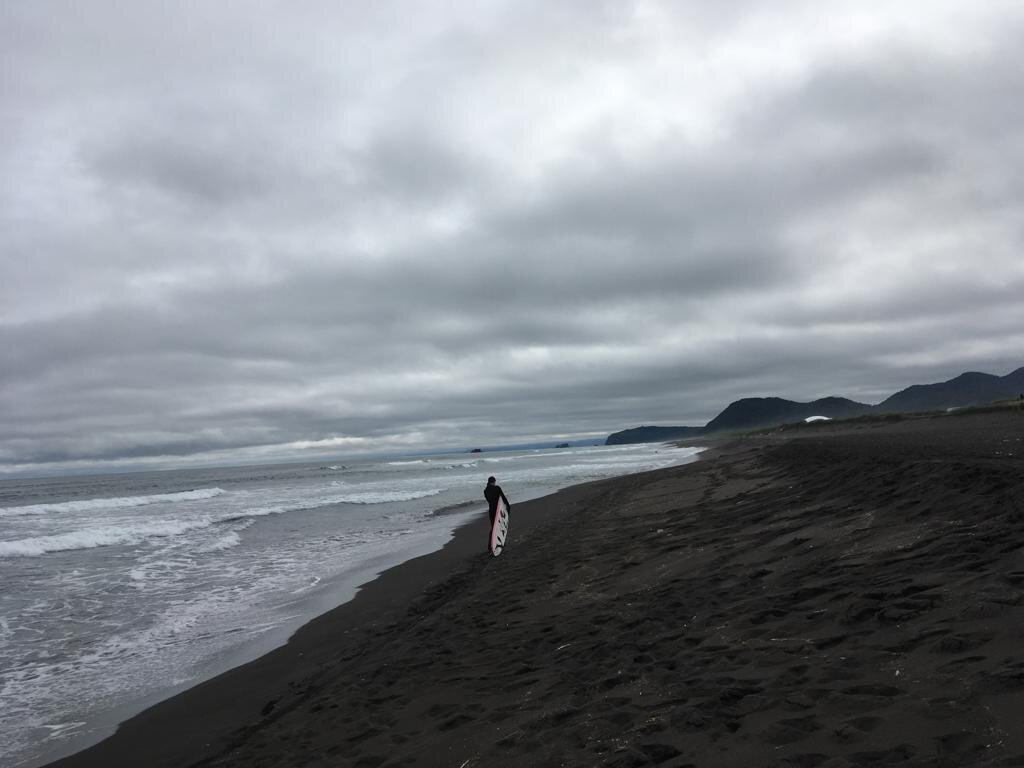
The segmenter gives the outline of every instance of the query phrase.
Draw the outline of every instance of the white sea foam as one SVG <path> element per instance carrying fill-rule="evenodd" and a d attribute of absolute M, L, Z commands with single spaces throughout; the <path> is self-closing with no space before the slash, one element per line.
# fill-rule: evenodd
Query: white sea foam
<path fill-rule="evenodd" d="M 237 514 L 220 518 L 219 522 L 230 522 L 248 517 L 257 517 L 298 511 L 336 504 L 375 504 L 405 502 L 438 495 L 444 492 L 446 488 L 433 488 L 421 490 L 401 490 L 393 488 L 358 490 L 358 486 L 346 486 L 352 489 L 348 492 L 319 495 L 297 500 L 282 504 L 249 508 Z M 345 483 L 337 483 L 339 487 Z"/>
<path fill-rule="evenodd" d="M 224 494 L 225 490 L 218 488 L 205 488 L 181 492 L 138 496 L 85 499 L 62 502 L 0 508 L 0 517 L 11 517 L 52 513 L 70 513 L 129 508 L 161 503 L 169 503 L 209 499 Z"/>
<path fill-rule="evenodd" d="M 0 762 L 35 765 L 47 732 L 86 721 L 92 726 L 99 713 L 211 672 L 211 660 L 234 658 L 237 649 L 264 645 L 269 631 L 298 625 L 308 606 L 310 616 L 338 593 L 338 583 L 359 583 L 386 565 L 440 547 L 460 518 L 482 513 L 483 474 L 496 473 L 513 499 L 523 501 L 579 480 L 651 468 L 682 460 L 683 455 L 669 449 L 631 446 L 482 456 L 446 454 L 389 467 L 384 460 L 359 462 L 343 473 L 330 464 L 313 473 L 271 467 L 198 474 L 185 474 L 149 491 L 197 488 L 183 493 L 129 496 L 143 491 L 127 476 L 69 486 L 76 492 L 45 506 L 13 507 L 39 499 L 33 496 L 12 497 L 0 514 L 35 515 L 0 520 L 0 583 L 19 583 L 18 594 L 0 589 L 0 680 L 5 705 L 0 712 Z M 46 581 L 11 579 L 30 570 Z M 82 552 L 44 554 L 71 546 L 87 548 Z M 113 498 L 67 501 L 68 497 L 105 496 Z M 270 521 L 263 515 L 287 515 Z"/>
<path fill-rule="evenodd" d="M 534 456 L 527 454 L 520 454 L 518 455 L 500 456 L 481 459 L 484 463 L 501 463 L 511 461 L 520 461 L 526 459 L 534 458 Z"/>
<path fill-rule="evenodd" d="M 52 552 L 92 548 L 106 546 L 139 544 L 149 539 L 179 535 L 188 531 L 209 526 L 213 523 L 209 518 L 187 521 L 158 521 L 86 528 L 53 535 L 32 537 L 16 540 L 0 542 L 0 557 L 35 556 Z"/>
<path fill-rule="evenodd" d="M 206 515 L 178 520 L 146 521 L 119 521 L 115 524 L 90 526 L 57 534 L 37 536 L 0 542 L 0 557 L 30 557 L 54 552 L 120 545 L 138 545 L 151 539 L 174 536 L 223 523 L 233 523 L 252 518 L 299 511 L 332 504 L 352 504 L 365 505 L 406 502 L 438 495 L 444 492 L 445 488 L 432 488 L 416 490 L 402 490 L 385 488 L 320 495 L 279 504 L 246 508 L 220 515 Z M 216 542 L 199 548 L 198 552 L 213 552 L 237 546 L 239 542 L 237 531 L 227 533 Z"/>
<path fill-rule="evenodd" d="M 200 553 L 211 553 L 226 550 L 237 546 L 241 543 L 241 539 L 237 531 L 231 531 L 213 542 L 209 544 L 199 547 L 197 551 Z"/>
<path fill-rule="evenodd" d="M 42 728 L 46 729 L 48 732 L 47 740 L 61 740 L 75 733 L 87 724 L 85 721 L 74 721 L 70 722 L 65 722 L 50 724 L 42 724 Z"/>
<path fill-rule="evenodd" d="M 433 488 L 409 490 L 393 488 L 369 488 L 365 490 L 347 486 L 351 490 L 286 500 L 277 504 L 239 508 L 217 515 L 190 516 L 179 519 L 151 521 L 122 519 L 106 524 L 89 525 L 73 530 L 0 542 L 0 557 L 30 557 L 55 552 L 121 545 L 128 546 L 140 544 L 154 538 L 171 537 L 223 523 L 236 523 L 247 519 L 310 509 L 333 504 L 352 504 L 365 505 L 406 502 L 442 494 L 446 488 Z M 50 511 L 77 509 L 100 509 L 100 502 L 121 502 L 121 508 L 142 505 L 126 503 L 138 499 L 155 499 L 161 501 L 204 499 L 225 493 L 220 489 L 205 489 L 197 491 L 148 497 L 123 497 L 111 500 L 94 500 L 35 506 Z M 212 543 L 197 548 L 197 552 L 214 552 L 238 546 L 237 528 Z M 17 514 L 41 514 L 41 511 L 23 512 Z M 83 506 L 96 501 L 95 507 Z M 345 485 L 339 482 L 333 488 Z"/>
<path fill-rule="evenodd" d="M 373 504 L 410 501 L 437 495 L 442 493 L 445 489 L 431 489 L 422 491 L 365 491 L 338 496 L 333 499 L 333 503 L 366 504 Z"/>
<path fill-rule="evenodd" d="M 396 461 L 386 462 L 390 466 L 398 466 L 415 465 L 426 464 L 431 463 L 425 459 L 421 459 L 419 460 Z"/>

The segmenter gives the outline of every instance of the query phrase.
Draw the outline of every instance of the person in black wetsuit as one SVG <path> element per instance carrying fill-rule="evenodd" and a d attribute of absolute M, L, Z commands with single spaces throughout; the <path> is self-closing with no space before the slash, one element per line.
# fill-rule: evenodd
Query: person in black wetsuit
<path fill-rule="evenodd" d="M 497 513 L 499 499 L 504 501 L 510 513 L 511 505 L 505 496 L 500 486 L 496 484 L 496 477 L 490 476 L 487 481 L 487 485 L 484 491 L 484 496 L 488 503 L 489 511 L 490 526 L 488 529 L 488 540 L 487 547 L 490 552 L 490 532 L 493 527 L 495 517 Z"/>

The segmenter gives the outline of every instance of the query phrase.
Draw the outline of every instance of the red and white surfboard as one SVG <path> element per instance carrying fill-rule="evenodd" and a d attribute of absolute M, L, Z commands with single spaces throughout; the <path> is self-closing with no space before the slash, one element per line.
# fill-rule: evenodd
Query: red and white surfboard
<path fill-rule="evenodd" d="M 508 508 L 503 499 L 499 498 L 497 510 L 492 527 L 490 542 L 490 550 L 493 556 L 497 556 L 501 554 L 507 537 L 509 526 L 509 515 Z"/>

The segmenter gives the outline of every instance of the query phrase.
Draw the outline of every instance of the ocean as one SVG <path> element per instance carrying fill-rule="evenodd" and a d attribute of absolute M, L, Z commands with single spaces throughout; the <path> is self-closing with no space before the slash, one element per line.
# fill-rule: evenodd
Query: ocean
<path fill-rule="evenodd" d="M 273 649 L 309 619 L 352 598 L 358 586 L 386 568 L 442 547 L 456 527 L 486 512 L 482 492 L 488 475 L 496 475 L 513 505 L 582 482 L 693 461 L 698 450 L 647 445 L 427 455 L 423 457 L 8 480 L 0 481 L 0 764 L 25 768 L 40 765 L 110 734 L 118 722 L 165 697 Z M 515 545 L 514 517 L 510 545 Z"/>

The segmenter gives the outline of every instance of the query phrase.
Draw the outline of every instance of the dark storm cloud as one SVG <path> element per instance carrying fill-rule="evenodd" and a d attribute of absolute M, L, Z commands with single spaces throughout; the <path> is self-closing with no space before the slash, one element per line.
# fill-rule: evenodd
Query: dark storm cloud
<path fill-rule="evenodd" d="M 222 138 L 199 134 L 188 135 L 167 131 L 160 135 L 125 135 L 109 145 L 91 149 L 83 159 L 103 185 L 122 193 L 153 194 L 188 205 L 190 216 L 202 217 L 227 208 L 243 208 L 270 201 L 277 207 L 285 196 L 299 191 L 302 212 L 311 204 L 318 210 L 331 205 L 337 210 L 380 202 L 415 205 L 460 191 L 474 182 L 471 158 L 419 134 L 375 136 L 366 146 L 355 148 L 336 147 L 326 158 L 303 158 L 296 148 L 269 145 L 232 133 Z M 300 206 L 286 204 L 283 214 Z"/>
<path fill-rule="evenodd" d="M 112 150 L 98 153 L 94 160 L 94 170 L 109 184 L 129 186 L 146 186 L 174 197 L 192 199 L 196 204 L 213 205 L 241 202 L 266 190 L 274 173 L 262 157 L 253 152 L 238 153 L 233 147 L 204 146 L 182 141 L 178 136 L 131 138 Z"/>
<path fill-rule="evenodd" d="M 165 6 L 43 3 L 4 7 L 0 222 L 0 464 L 16 469 L 144 464 L 150 460 L 244 461 L 602 433 L 641 423 L 702 423 L 738 396 L 773 394 L 806 399 L 833 393 L 874 401 L 909 383 L 940 379 L 972 367 L 1002 374 L 1021 365 L 1021 201 L 1018 91 L 1024 77 L 1020 12 L 1008 6 L 967 11 L 941 3 L 867 12 L 854 3 L 788 5 L 640 3 L 509 5 L 497 2 L 463 7 L 377 3 L 372 10 L 313 3 L 299 12 L 271 2 L 242 14 L 223 4 L 171 11 Z"/>

